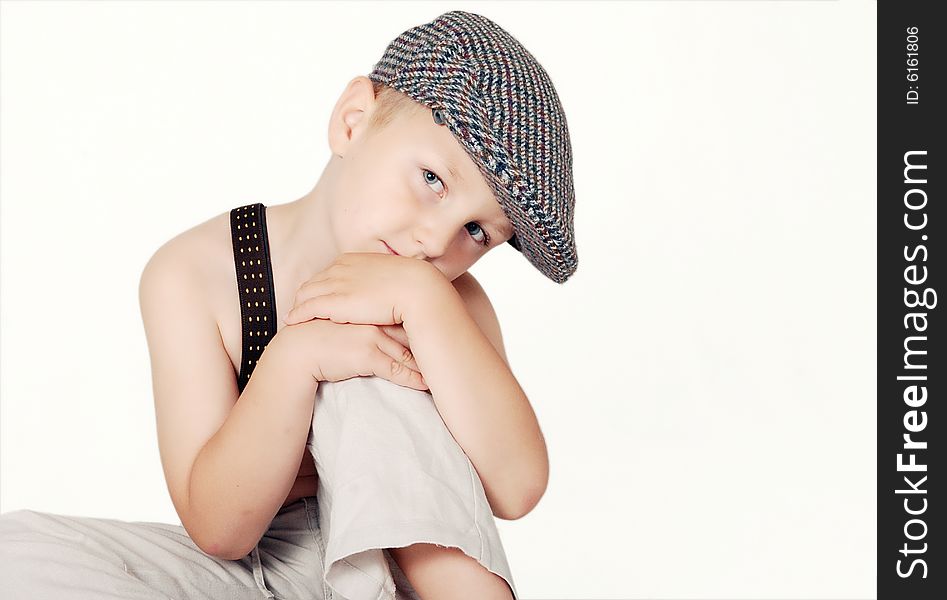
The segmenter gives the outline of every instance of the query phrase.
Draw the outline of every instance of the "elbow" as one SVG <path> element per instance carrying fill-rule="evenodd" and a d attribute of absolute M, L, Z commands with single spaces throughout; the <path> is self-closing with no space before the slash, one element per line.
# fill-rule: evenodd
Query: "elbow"
<path fill-rule="evenodd" d="M 247 556 L 252 550 L 252 548 L 248 549 L 242 549 L 235 551 L 223 552 L 225 551 L 219 551 L 215 554 L 211 554 L 211 556 L 215 556 L 222 559 L 234 561 L 240 560 Z"/>
<path fill-rule="evenodd" d="M 240 560 L 249 554 L 252 549 L 237 548 L 233 548 L 225 544 L 212 542 L 204 542 L 200 543 L 194 540 L 196 546 L 203 552 L 209 556 L 220 559 L 227 560 Z"/>
<path fill-rule="evenodd" d="M 545 492 L 546 488 L 546 479 L 540 483 L 532 486 L 518 496 L 517 500 L 509 505 L 501 514 L 495 514 L 499 518 L 510 521 L 521 519 L 532 511 L 538 504 Z"/>
<path fill-rule="evenodd" d="M 538 470 L 539 474 L 538 478 L 534 479 L 532 484 L 525 489 L 521 496 L 521 501 L 518 506 L 520 508 L 514 514 L 516 519 L 521 518 L 533 510 L 538 504 L 545 493 L 548 486 L 549 474 L 549 468 L 548 459 L 546 459 Z"/>
<path fill-rule="evenodd" d="M 549 475 L 549 463 L 544 441 L 540 435 L 540 445 L 541 451 L 528 466 L 523 467 L 517 480 L 523 482 L 518 487 L 518 491 L 515 497 L 515 501 L 511 504 L 510 509 L 503 518 L 507 520 L 515 520 L 520 519 L 531 512 L 538 504 L 545 493 L 548 485 Z"/>
<path fill-rule="evenodd" d="M 526 496 L 525 501 L 521 504 L 520 509 L 515 515 L 515 519 L 519 519 L 530 513 L 538 504 L 545 492 L 545 485 L 544 485 L 536 491 Z"/>
<path fill-rule="evenodd" d="M 205 531 L 200 533 L 193 527 L 193 523 L 190 522 L 184 525 L 188 535 L 194 543 L 197 548 L 207 555 L 215 558 L 227 560 L 239 560 L 249 554 L 253 547 L 246 548 L 244 544 L 238 544 L 233 540 L 225 540 L 222 536 L 216 535 L 210 535 Z"/>
<path fill-rule="evenodd" d="M 242 550 L 235 553 L 231 553 L 221 554 L 217 557 L 227 560 L 236 561 L 241 560 L 249 554 L 252 550 L 252 548 L 249 550 Z"/>
<path fill-rule="evenodd" d="M 510 521 L 521 519 L 532 511 L 538 503 L 540 498 L 538 497 L 528 497 L 525 501 L 521 501 L 509 508 L 505 510 L 500 514 L 495 515 L 502 519 Z"/>

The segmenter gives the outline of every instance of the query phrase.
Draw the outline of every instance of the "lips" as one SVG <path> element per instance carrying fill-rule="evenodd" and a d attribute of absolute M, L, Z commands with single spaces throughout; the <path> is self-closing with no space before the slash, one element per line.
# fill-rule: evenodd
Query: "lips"
<path fill-rule="evenodd" d="M 385 246 L 391 254 L 400 256 L 400 254 L 399 254 L 390 247 L 387 243 L 382 240 Z"/>

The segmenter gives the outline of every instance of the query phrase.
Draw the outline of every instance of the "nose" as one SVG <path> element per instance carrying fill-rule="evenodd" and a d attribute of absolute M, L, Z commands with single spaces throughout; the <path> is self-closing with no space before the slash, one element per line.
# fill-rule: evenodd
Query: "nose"
<path fill-rule="evenodd" d="M 430 259 L 434 259 L 444 255 L 449 249 L 456 237 L 459 225 L 451 217 L 432 217 L 426 220 L 416 232 L 415 239 L 420 243 L 423 253 Z"/>

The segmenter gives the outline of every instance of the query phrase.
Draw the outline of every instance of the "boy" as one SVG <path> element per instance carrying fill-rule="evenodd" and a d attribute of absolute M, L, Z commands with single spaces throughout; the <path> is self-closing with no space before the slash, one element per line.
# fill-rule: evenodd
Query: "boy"
<path fill-rule="evenodd" d="M 333 383 L 373 375 L 414 390 L 429 390 L 444 425 L 474 466 L 493 515 L 511 520 L 528 513 L 543 494 L 548 476 L 547 450 L 530 404 L 507 366 L 498 324 L 488 299 L 467 268 L 505 240 L 548 277 L 562 284 L 576 269 L 570 144 L 564 114 L 546 72 L 516 40 L 485 17 L 454 10 L 393 40 L 369 77 L 356 77 L 346 88 L 330 116 L 329 142 L 333 155 L 312 191 L 298 201 L 274 206 L 251 205 L 222 214 L 179 235 L 157 251 L 143 271 L 139 297 L 151 355 L 160 453 L 169 491 L 186 533 L 178 527 L 17 511 L 0 519 L 0 579 L 34 598 L 83 589 L 92 597 L 162 598 L 174 591 L 182 597 L 339 597 L 322 582 L 321 561 L 326 552 L 317 497 L 331 481 L 317 482 L 316 468 L 306 449 L 320 411 L 313 406 Z M 390 556 L 421 598 L 510 598 L 513 583 L 459 549 L 422 542 L 390 549 Z M 43 542 L 58 537 L 58 570 L 40 565 Z M 63 533 L 81 532 L 77 543 Z"/>

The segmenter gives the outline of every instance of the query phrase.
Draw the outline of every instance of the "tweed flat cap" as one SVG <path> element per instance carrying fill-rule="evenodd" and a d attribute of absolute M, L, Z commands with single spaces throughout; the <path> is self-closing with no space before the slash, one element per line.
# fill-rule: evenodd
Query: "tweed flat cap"
<path fill-rule="evenodd" d="M 518 41 L 491 20 L 470 12 L 450 11 L 428 23 L 408 29 L 390 43 L 368 78 L 393 88 L 431 109 L 435 122 L 448 128 L 480 170 L 516 232 L 508 242 L 542 273 L 559 284 L 565 282 L 578 268 L 573 223 L 574 208 L 573 159 L 566 117 L 553 84 L 543 67 Z"/>

